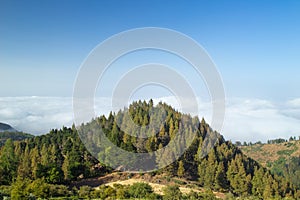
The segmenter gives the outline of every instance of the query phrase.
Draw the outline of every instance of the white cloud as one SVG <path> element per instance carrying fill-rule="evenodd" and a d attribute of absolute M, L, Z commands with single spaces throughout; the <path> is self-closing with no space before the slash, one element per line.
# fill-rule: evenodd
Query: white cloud
<path fill-rule="evenodd" d="M 50 129 L 55 128 L 59 128 L 63 125 L 69 126 L 73 123 L 72 102 L 72 98 L 42 97 L 2 97 L 0 100 L 0 121 L 3 122 L 8 123 L 18 130 L 30 133 L 37 134 L 43 134 L 49 132 Z"/>
<path fill-rule="evenodd" d="M 300 98 L 298 98 L 291 100 L 287 101 L 286 105 L 292 107 L 296 108 L 300 108 Z"/>
<path fill-rule="evenodd" d="M 226 139 L 245 141 L 256 141 L 260 140 L 265 141 L 272 138 L 295 136 L 300 135 L 300 99 L 296 99 L 278 104 L 270 101 L 258 99 L 247 99 L 236 98 L 227 100 L 226 105 L 226 116 L 222 133 Z M 53 128 L 60 128 L 63 126 L 71 126 L 73 122 L 72 98 L 54 97 L 2 97 L 0 100 L 0 122 L 8 123 L 17 129 L 25 132 L 32 133 L 37 135 L 46 133 Z M 113 108 L 110 99 L 106 98 L 97 98 L 95 101 L 95 111 L 97 115 L 104 114 L 108 114 L 110 110 L 116 111 L 120 108 Z M 204 116 L 208 124 L 211 120 L 212 108 L 211 102 L 205 102 L 198 98 L 199 113 L 200 117 Z M 190 110 L 189 105 L 185 107 L 181 108 L 175 97 L 164 97 L 153 100 L 155 104 L 159 101 L 164 101 L 178 109 L 179 111 Z M 196 110 L 192 115 L 197 114 Z"/>
<path fill-rule="evenodd" d="M 224 126 L 223 133 L 226 137 L 228 139 L 243 141 L 256 141 L 260 140 L 265 141 L 272 138 L 278 138 L 280 137 L 287 138 L 290 136 L 295 136 L 300 135 L 300 122 L 298 117 L 298 119 L 293 116 L 293 113 L 298 111 L 296 110 L 299 109 L 289 105 L 289 103 L 277 104 L 266 100 L 254 99 L 233 99 L 228 102 L 226 113 L 226 118 Z"/>

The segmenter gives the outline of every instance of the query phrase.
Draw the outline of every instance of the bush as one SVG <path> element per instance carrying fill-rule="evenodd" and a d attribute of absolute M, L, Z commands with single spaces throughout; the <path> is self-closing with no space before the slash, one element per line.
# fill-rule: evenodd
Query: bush
<path fill-rule="evenodd" d="M 203 193 L 199 193 L 198 199 L 209 200 L 218 200 L 215 195 L 214 195 L 212 191 L 210 191 Z"/>
<path fill-rule="evenodd" d="M 235 200 L 235 199 L 234 195 L 230 192 L 226 194 L 225 200 Z"/>
<path fill-rule="evenodd" d="M 187 182 L 183 181 L 177 179 L 175 179 L 173 180 L 175 184 L 182 185 L 186 185 L 186 183 Z"/>
<path fill-rule="evenodd" d="M 68 187 L 64 185 L 50 185 L 49 190 L 49 196 L 54 197 L 63 197 L 68 196 L 73 194 L 73 192 L 71 191 L 69 191 Z"/>
<path fill-rule="evenodd" d="M 116 191 L 116 198 L 119 199 L 126 199 L 130 198 L 130 195 L 127 189 L 125 188 L 118 188 Z"/>
<path fill-rule="evenodd" d="M 22 179 L 21 177 L 17 177 L 16 181 L 14 182 L 13 183 L 11 187 L 11 199 L 26 199 L 28 196 L 29 195 L 27 187 L 30 183 L 30 180 L 28 179 Z"/>
<path fill-rule="evenodd" d="M 150 193 L 152 194 L 148 194 L 146 197 L 146 199 L 152 200 L 153 199 L 158 200 L 162 200 L 162 196 L 158 194 L 154 193 Z"/>
<path fill-rule="evenodd" d="M 192 191 L 184 197 L 186 198 L 184 199 L 193 200 L 197 200 L 198 198 L 198 194 L 196 192 Z"/>
<path fill-rule="evenodd" d="M 109 186 L 101 185 L 103 186 L 100 186 L 98 190 L 93 191 L 92 196 L 94 198 L 96 198 L 105 199 L 109 197 L 115 199 L 116 197 L 116 190 L 113 188 Z"/>
<path fill-rule="evenodd" d="M 182 194 L 180 190 L 178 185 L 169 185 L 171 186 L 166 186 L 163 190 L 164 194 L 163 199 L 168 200 L 178 200 L 182 199 Z"/>
<path fill-rule="evenodd" d="M 149 184 L 145 183 L 135 183 L 128 188 L 128 192 L 130 196 L 130 197 L 137 198 L 145 198 L 148 194 L 153 193 L 152 188 Z"/>
<path fill-rule="evenodd" d="M 2 199 L 4 197 L 9 197 L 11 192 L 11 186 L 6 186 L 2 185 L 1 187 L 0 185 L 0 199 Z"/>
<path fill-rule="evenodd" d="M 94 189 L 89 186 L 81 186 L 78 192 L 79 197 L 82 198 L 91 198 L 91 194 L 93 190 Z"/>

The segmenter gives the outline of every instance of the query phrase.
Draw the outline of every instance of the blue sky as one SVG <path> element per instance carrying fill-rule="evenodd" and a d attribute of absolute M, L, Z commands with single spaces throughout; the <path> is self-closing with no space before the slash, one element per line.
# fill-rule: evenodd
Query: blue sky
<path fill-rule="evenodd" d="M 300 89 L 298 91 L 300 66 L 299 56 L 300 52 L 300 1 L 277 1 L 181 1 L 54 1 L 0 1 L 0 65 L 1 69 L 0 82 L 2 86 L 1 96 L 71 96 L 74 82 L 77 72 L 82 62 L 91 50 L 102 41 L 112 35 L 129 29 L 148 26 L 163 27 L 179 31 L 191 37 L 201 44 L 208 52 L 217 65 L 221 73 L 228 96 L 253 97 L 284 100 L 299 97 Z"/>
<path fill-rule="evenodd" d="M 91 50 L 102 41 L 115 34 L 130 29 L 144 27 L 160 27 L 172 29 L 184 33 L 192 38 L 205 48 L 216 64 L 221 74 L 228 99 L 232 99 L 226 121 L 233 119 L 235 124 L 228 123 L 231 128 L 225 129 L 225 135 L 236 129 L 243 133 L 244 126 L 248 123 L 249 135 L 248 140 L 252 140 L 250 129 L 257 130 L 257 134 L 262 134 L 267 131 L 269 135 L 278 129 L 277 136 L 287 137 L 298 133 L 297 129 L 293 129 L 299 122 L 300 118 L 297 113 L 300 109 L 300 77 L 300 1 L 290 0 L 216 1 L 212 0 L 202 1 L 93 1 L 55 1 L 25 1 L 3 0 L 0 3 L 0 83 L 1 87 L 0 100 L 4 104 L 0 113 L 0 121 L 8 122 L 20 129 L 39 134 L 55 126 L 59 127 L 63 125 L 57 122 L 57 117 L 48 110 L 40 110 L 33 114 L 25 105 L 42 105 L 60 105 L 64 100 L 55 99 L 50 103 L 44 99 L 40 100 L 16 98 L 17 103 L 6 97 L 35 96 L 68 97 L 72 96 L 74 82 L 80 66 Z M 34 119 L 40 121 L 44 118 L 49 123 L 49 116 L 54 117 L 50 127 L 42 130 L 21 126 L 30 123 Z M 180 66 L 181 62 L 172 59 L 175 68 L 193 81 L 193 74 Z M 270 126 L 275 119 L 280 123 L 272 129 L 266 130 L 261 126 L 261 122 L 264 117 L 270 119 Z M 111 76 L 122 73 L 121 65 L 111 72 Z M 150 53 L 153 59 L 163 59 L 155 53 Z M 62 121 L 68 125 L 73 120 L 67 117 Z M 203 89 L 200 82 L 198 93 L 202 94 Z M 243 139 L 229 134 L 228 138 Z M 67 109 L 70 114 L 71 104 L 67 104 Z M 59 113 L 65 107 L 56 108 Z M 16 115 L 25 117 L 15 120 Z M 248 116 L 244 115 L 243 110 L 247 110 Z M 170 60 L 167 54 L 165 61 Z M 239 126 L 239 119 L 243 119 Z M 20 115 L 23 110 L 25 114 Z"/>

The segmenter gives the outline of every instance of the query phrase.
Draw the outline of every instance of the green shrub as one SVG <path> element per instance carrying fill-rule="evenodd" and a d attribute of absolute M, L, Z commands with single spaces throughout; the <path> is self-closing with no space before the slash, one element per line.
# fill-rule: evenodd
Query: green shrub
<path fill-rule="evenodd" d="M 148 194 L 153 193 L 152 188 L 149 184 L 145 183 L 135 183 L 133 184 L 128 188 L 128 192 L 130 196 L 130 197 L 137 198 L 145 198 Z"/>
<path fill-rule="evenodd" d="M 166 200 L 181 200 L 182 198 L 182 194 L 180 190 L 178 185 L 168 185 L 170 186 L 166 186 L 163 190 L 164 194 L 163 199 Z"/>
<path fill-rule="evenodd" d="M 294 150 L 282 150 L 277 152 L 278 155 L 287 155 L 288 156 L 294 152 L 296 150 L 292 149 Z"/>
<path fill-rule="evenodd" d="M 207 191 L 203 193 L 198 193 L 198 199 L 209 200 L 218 200 L 218 198 L 216 198 L 216 197 L 213 193 L 212 191 Z"/>
<path fill-rule="evenodd" d="M 88 186 L 81 186 L 79 190 L 78 191 L 78 195 L 80 198 L 84 198 L 87 199 L 91 198 L 92 193 L 93 189 L 92 187 Z"/>
<path fill-rule="evenodd" d="M 1 187 L 0 185 L 0 199 L 2 199 L 4 197 L 9 197 L 11 192 L 11 186 L 2 185 Z"/>
<path fill-rule="evenodd" d="M 98 190 L 95 190 L 92 194 L 93 198 L 98 198 L 103 199 L 110 198 L 108 197 L 115 199 L 116 197 L 116 190 L 113 188 L 109 186 L 101 185 L 103 186 L 100 186 Z"/>
<path fill-rule="evenodd" d="M 185 185 L 186 183 L 186 182 L 176 179 L 174 179 L 174 183 L 180 185 Z"/>

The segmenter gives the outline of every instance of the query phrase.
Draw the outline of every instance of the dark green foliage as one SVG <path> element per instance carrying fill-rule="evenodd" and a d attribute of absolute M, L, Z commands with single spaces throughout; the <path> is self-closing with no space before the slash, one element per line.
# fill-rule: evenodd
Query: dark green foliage
<path fill-rule="evenodd" d="M 7 186 L 3 185 L 1 186 L 0 187 L 0 198 L 1 200 L 6 197 L 9 197 L 11 192 L 11 186 Z"/>
<path fill-rule="evenodd" d="M 166 186 L 163 191 L 164 193 L 163 199 L 166 200 L 181 200 L 182 198 L 182 194 L 180 190 L 178 185 L 168 185 L 170 186 Z"/>
<path fill-rule="evenodd" d="M 37 197 L 44 198 L 48 197 L 50 194 L 49 185 L 42 179 L 37 179 L 31 182 L 31 183 L 27 185 L 27 189 L 30 195 L 33 196 Z"/>
<path fill-rule="evenodd" d="M 271 165 L 269 166 L 272 166 L 271 171 L 274 175 L 275 174 L 282 176 L 284 175 L 285 167 L 287 163 L 286 159 L 283 157 L 281 157 L 277 160 Z"/>
<path fill-rule="evenodd" d="M 54 185 L 46 183 L 44 179 L 37 179 L 33 181 L 29 179 L 25 178 L 17 177 L 17 178 L 13 184 L 12 183 L 10 194 L 11 199 L 21 199 L 19 200 L 28 199 L 46 198 L 53 197 L 66 197 L 70 195 L 73 195 L 66 186 L 62 185 Z"/>
<path fill-rule="evenodd" d="M 155 193 L 151 193 L 147 195 L 146 199 L 153 200 L 161 200 L 164 198 L 160 195 Z"/>
<path fill-rule="evenodd" d="M 126 199 L 130 198 L 130 195 L 128 189 L 129 186 L 125 186 L 120 184 L 115 184 L 113 185 L 116 190 L 116 198 L 119 199 Z"/>
<path fill-rule="evenodd" d="M 292 157 L 288 159 L 286 159 L 282 157 L 279 158 L 279 159 L 274 162 L 271 166 L 271 171 L 273 174 L 285 177 L 293 183 L 297 189 L 300 189 L 300 157 Z"/>
<path fill-rule="evenodd" d="M 29 192 L 27 188 L 27 187 L 30 183 L 30 181 L 29 179 L 25 179 L 18 177 L 14 183 L 12 184 L 11 191 L 11 198 L 13 199 L 20 200 L 25 199 L 29 196 Z"/>
<path fill-rule="evenodd" d="M 117 192 L 116 189 L 113 188 L 109 186 L 107 186 L 103 185 L 99 187 L 99 189 L 92 192 L 92 197 L 95 198 L 105 199 L 109 197 L 112 199 L 116 199 Z"/>
<path fill-rule="evenodd" d="M 288 176 L 292 183 L 294 183 L 299 190 L 300 188 L 300 159 L 300 155 L 299 157 L 295 157 L 291 158 L 287 164 L 285 170 L 284 175 L 287 176 Z"/>
<path fill-rule="evenodd" d="M 214 187 L 218 190 L 220 191 L 228 189 L 228 182 L 227 180 L 225 168 L 223 162 L 220 162 L 217 169 L 215 179 L 214 181 L 215 183 Z"/>
<path fill-rule="evenodd" d="M 91 198 L 91 193 L 93 190 L 94 189 L 89 186 L 81 186 L 79 190 L 78 191 L 78 195 L 80 198 L 89 199 Z"/>
<path fill-rule="evenodd" d="M 149 184 L 145 183 L 135 183 L 129 187 L 128 192 L 130 196 L 130 197 L 137 198 L 144 198 L 146 197 L 153 192 L 151 186 Z"/>
<path fill-rule="evenodd" d="M 27 138 L 32 138 L 35 136 L 21 132 L 9 132 L 3 131 L 5 132 L 0 132 L 0 147 L 5 144 L 5 141 L 9 139 L 12 139 L 14 141 L 19 141 L 23 140 Z"/>
<path fill-rule="evenodd" d="M 216 197 L 213 193 L 212 191 L 207 191 L 209 192 L 199 193 L 198 192 L 197 199 L 210 200 L 218 200 L 218 198 L 216 198 Z"/>
<path fill-rule="evenodd" d="M 39 164 L 37 165 L 36 176 L 38 178 L 45 178 L 45 181 L 48 183 L 54 183 L 54 184 L 58 183 L 62 183 L 64 180 L 63 172 L 61 168 L 53 164 L 46 166 Z"/>
<path fill-rule="evenodd" d="M 0 185 L 3 184 L 10 184 L 15 176 L 16 176 L 17 164 L 17 158 L 14 151 L 14 145 L 11 139 L 8 139 L 2 149 L 0 153 Z"/>
<path fill-rule="evenodd" d="M 263 180 L 264 174 L 265 172 L 263 168 L 261 168 L 255 167 L 254 176 L 252 180 L 252 194 L 256 195 L 254 196 L 262 197 L 264 189 L 264 185 Z"/>
<path fill-rule="evenodd" d="M 279 139 L 269 140 L 266 142 L 269 144 L 278 144 L 283 143 L 288 141 L 286 140 L 281 138 L 277 138 Z"/>
<path fill-rule="evenodd" d="M 27 178 L 33 180 L 40 178 L 44 178 L 45 182 L 55 184 L 66 183 L 73 180 L 76 180 L 81 177 L 82 178 L 98 175 L 105 172 L 105 168 L 94 168 L 94 166 L 98 164 L 98 161 L 90 155 L 78 137 L 76 130 L 64 127 L 62 130 L 52 130 L 49 134 L 32 138 L 28 138 L 24 141 L 13 143 L 11 139 L 7 140 L 0 153 L 0 184 L 10 184 L 17 175 L 23 178 Z"/>

